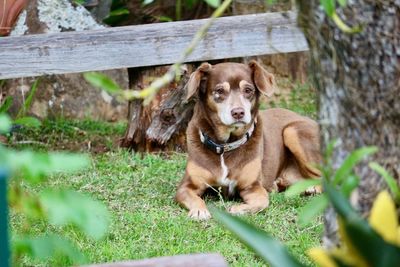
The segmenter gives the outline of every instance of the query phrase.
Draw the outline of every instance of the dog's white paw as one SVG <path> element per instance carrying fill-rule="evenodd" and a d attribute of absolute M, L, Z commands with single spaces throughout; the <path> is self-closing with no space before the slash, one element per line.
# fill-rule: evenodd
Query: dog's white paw
<path fill-rule="evenodd" d="M 238 204 L 240 205 L 235 205 L 229 208 L 228 211 L 230 213 L 234 215 L 242 215 L 251 212 L 248 205 L 244 204 Z"/>
<path fill-rule="evenodd" d="M 322 193 L 322 187 L 318 185 L 316 186 L 312 186 L 306 189 L 307 190 L 303 193 L 306 195 L 313 195 Z"/>
<path fill-rule="evenodd" d="M 207 220 L 211 218 L 211 216 L 210 212 L 206 209 L 193 209 L 189 211 L 188 216 L 193 219 L 198 220 Z"/>

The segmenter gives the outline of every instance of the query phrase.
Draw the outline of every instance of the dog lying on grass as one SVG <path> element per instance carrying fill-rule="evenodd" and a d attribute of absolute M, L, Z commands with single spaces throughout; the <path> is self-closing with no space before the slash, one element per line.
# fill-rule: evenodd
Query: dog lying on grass
<path fill-rule="evenodd" d="M 176 199 L 182 206 L 188 209 L 190 218 L 203 220 L 211 217 L 201 196 L 209 186 L 214 186 L 227 188 L 228 194 L 232 195 L 237 191 L 244 203 L 230 207 L 228 211 L 234 214 L 255 213 L 267 208 L 269 203 L 268 192 L 276 190 L 282 190 L 301 179 L 310 178 L 318 178 L 321 172 L 312 165 L 320 162 L 319 128 L 315 121 L 285 109 L 275 108 L 258 112 L 260 95 L 272 96 L 275 84 L 274 76 L 261 67 L 256 61 L 251 61 L 248 65 L 236 63 L 222 63 L 214 65 L 203 63 L 191 76 L 187 85 L 187 100 L 196 96 L 197 100 L 192 118 L 187 129 L 188 160 L 184 177 L 177 190 Z M 309 193 L 318 193 L 320 188 L 311 188 Z"/>

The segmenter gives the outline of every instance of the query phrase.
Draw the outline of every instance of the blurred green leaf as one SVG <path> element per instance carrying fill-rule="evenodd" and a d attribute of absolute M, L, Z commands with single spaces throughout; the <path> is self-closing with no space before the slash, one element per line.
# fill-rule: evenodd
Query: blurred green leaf
<path fill-rule="evenodd" d="M 355 175 L 350 175 L 346 178 L 345 178 L 340 187 L 343 194 L 348 198 L 349 198 L 352 192 L 359 184 L 359 177 Z"/>
<path fill-rule="evenodd" d="M 34 94 L 36 93 L 38 87 L 39 79 L 40 78 L 36 79 L 32 86 L 28 96 L 24 102 L 23 105 L 16 116 L 16 118 L 20 118 L 24 116 L 29 110 L 30 109 Z"/>
<path fill-rule="evenodd" d="M 344 179 L 350 175 L 353 170 L 354 167 L 362 160 L 366 157 L 374 153 L 378 150 L 377 147 L 370 146 L 372 147 L 363 147 L 353 151 L 348 155 L 342 164 L 336 172 L 332 182 L 335 184 L 340 184 Z"/>
<path fill-rule="evenodd" d="M 0 113 L 3 113 L 8 111 L 11 106 L 13 102 L 13 98 L 11 96 L 8 96 L 4 99 L 3 103 L 0 107 Z"/>
<path fill-rule="evenodd" d="M 220 6 L 221 2 L 220 0 L 204 0 L 206 3 L 214 8 L 218 8 L 216 7 Z"/>
<path fill-rule="evenodd" d="M 332 157 L 333 153 L 334 150 L 338 142 L 338 140 L 332 140 L 334 141 L 330 141 L 327 146 L 325 150 L 325 157 L 326 159 L 330 159 Z"/>
<path fill-rule="evenodd" d="M 47 212 L 50 224 L 61 226 L 72 224 L 76 226 L 88 236 L 95 239 L 99 239 L 105 235 L 109 225 L 109 215 L 107 210 L 101 202 L 96 201 L 89 197 L 74 191 L 66 190 L 53 191 L 47 190 L 40 194 L 40 199 L 43 206 Z"/>
<path fill-rule="evenodd" d="M 69 241 L 57 235 L 51 234 L 53 235 L 47 235 L 35 237 L 27 236 L 17 237 L 13 240 L 13 244 L 14 250 L 17 255 L 27 255 L 35 259 L 40 260 L 46 260 L 56 255 L 61 255 L 68 258 L 70 260 L 75 264 L 82 264 L 87 262 L 87 261 L 83 254 L 76 249 Z"/>
<path fill-rule="evenodd" d="M 65 153 L 60 153 L 56 152 L 47 154 L 27 150 L 21 151 L 8 150 L 6 157 L 7 163 L 13 172 L 22 174 L 21 176 L 27 181 L 35 183 L 39 182 L 48 175 L 55 172 L 72 172 L 80 170 L 89 165 L 89 158 L 85 155 Z"/>
<path fill-rule="evenodd" d="M 11 130 L 12 124 L 10 119 L 9 116 L 3 113 L 4 114 L 0 114 L 0 133 L 7 133 Z"/>
<path fill-rule="evenodd" d="M 299 223 L 302 227 L 308 224 L 317 216 L 321 214 L 327 208 L 328 204 L 328 200 L 326 196 L 327 195 L 321 194 L 316 196 L 311 200 L 303 207 L 301 209 L 299 212 Z"/>
<path fill-rule="evenodd" d="M 89 157 L 87 155 L 83 154 L 76 154 L 65 152 L 51 152 L 53 153 L 49 153 L 50 166 L 49 167 L 49 172 L 48 174 L 55 172 L 75 172 L 81 170 L 85 168 L 89 165 L 90 161 Z"/>
<path fill-rule="evenodd" d="M 308 180 L 303 180 L 295 183 L 288 188 L 285 193 L 285 197 L 291 198 L 303 193 L 309 188 L 313 186 L 320 185 L 321 185 L 321 180 L 319 179 L 306 179 Z"/>
<path fill-rule="evenodd" d="M 97 72 L 88 72 L 83 74 L 85 79 L 93 86 L 101 89 L 111 94 L 119 93 L 119 92 L 123 90 L 111 79 L 107 76 L 101 73 Z"/>
<path fill-rule="evenodd" d="M 343 220 L 346 233 L 354 247 L 358 250 L 359 254 L 372 266 L 398 266 L 400 255 L 400 248 L 384 241 L 381 236 L 379 236 L 363 218 L 358 215 L 344 196 L 331 185 L 324 181 L 324 188 L 327 195 L 335 210 Z"/>
<path fill-rule="evenodd" d="M 397 204 L 400 204 L 400 189 L 397 183 L 397 182 L 382 166 L 375 162 L 370 162 L 369 165 L 370 168 L 382 176 L 387 184 L 389 188 L 392 193 Z"/>
<path fill-rule="evenodd" d="M 24 126 L 29 127 L 37 128 L 41 126 L 41 121 L 36 118 L 32 117 L 23 117 L 15 120 L 14 121 L 15 124 L 19 124 Z"/>
<path fill-rule="evenodd" d="M 337 0 L 339 4 L 341 7 L 345 7 L 347 4 L 347 0 Z"/>
<path fill-rule="evenodd" d="M 332 17 L 333 14 L 335 10 L 335 0 L 320 0 L 320 3 L 328 16 L 331 17 Z"/>
<path fill-rule="evenodd" d="M 227 228 L 238 236 L 240 240 L 257 253 L 261 257 L 273 267 L 283 266 L 288 267 L 299 267 L 304 265 L 302 264 L 288 252 L 287 248 L 263 231 L 253 226 L 241 219 L 228 214 L 215 208 L 210 208 L 210 210 L 215 219 L 221 223 Z"/>

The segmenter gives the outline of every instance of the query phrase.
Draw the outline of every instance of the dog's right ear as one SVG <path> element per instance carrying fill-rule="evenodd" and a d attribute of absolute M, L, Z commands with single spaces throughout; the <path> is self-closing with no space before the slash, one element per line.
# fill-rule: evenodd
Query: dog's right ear
<path fill-rule="evenodd" d="M 187 95 L 185 101 L 187 101 L 193 97 L 197 92 L 200 86 L 200 83 L 204 76 L 211 71 L 212 67 L 212 65 L 208 63 L 202 63 L 197 69 L 196 71 L 192 73 L 189 80 L 187 84 Z"/>

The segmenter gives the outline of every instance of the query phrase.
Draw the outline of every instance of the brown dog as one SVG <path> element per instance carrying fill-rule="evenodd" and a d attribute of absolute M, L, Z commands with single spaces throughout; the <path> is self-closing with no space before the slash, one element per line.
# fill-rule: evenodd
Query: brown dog
<path fill-rule="evenodd" d="M 267 191 L 286 188 L 300 179 L 312 177 L 316 178 L 320 176 L 319 171 L 311 165 L 320 161 L 318 124 L 314 121 L 288 110 L 277 108 L 258 112 L 259 99 L 261 94 L 269 96 L 273 94 L 275 83 L 273 75 L 264 70 L 256 61 L 251 61 L 248 65 L 236 63 L 222 63 L 213 66 L 204 62 L 191 76 L 187 86 L 188 92 L 187 99 L 197 95 L 197 102 L 194 109 L 194 113 L 187 130 L 188 160 L 184 177 L 176 192 L 176 200 L 182 205 L 189 210 L 189 216 L 196 219 L 207 219 L 211 217 L 201 196 L 208 187 L 215 186 L 220 186 L 228 188 L 228 193 L 233 194 L 236 189 L 245 203 L 232 206 L 228 211 L 235 214 L 259 212 L 267 207 L 269 203 Z"/>

